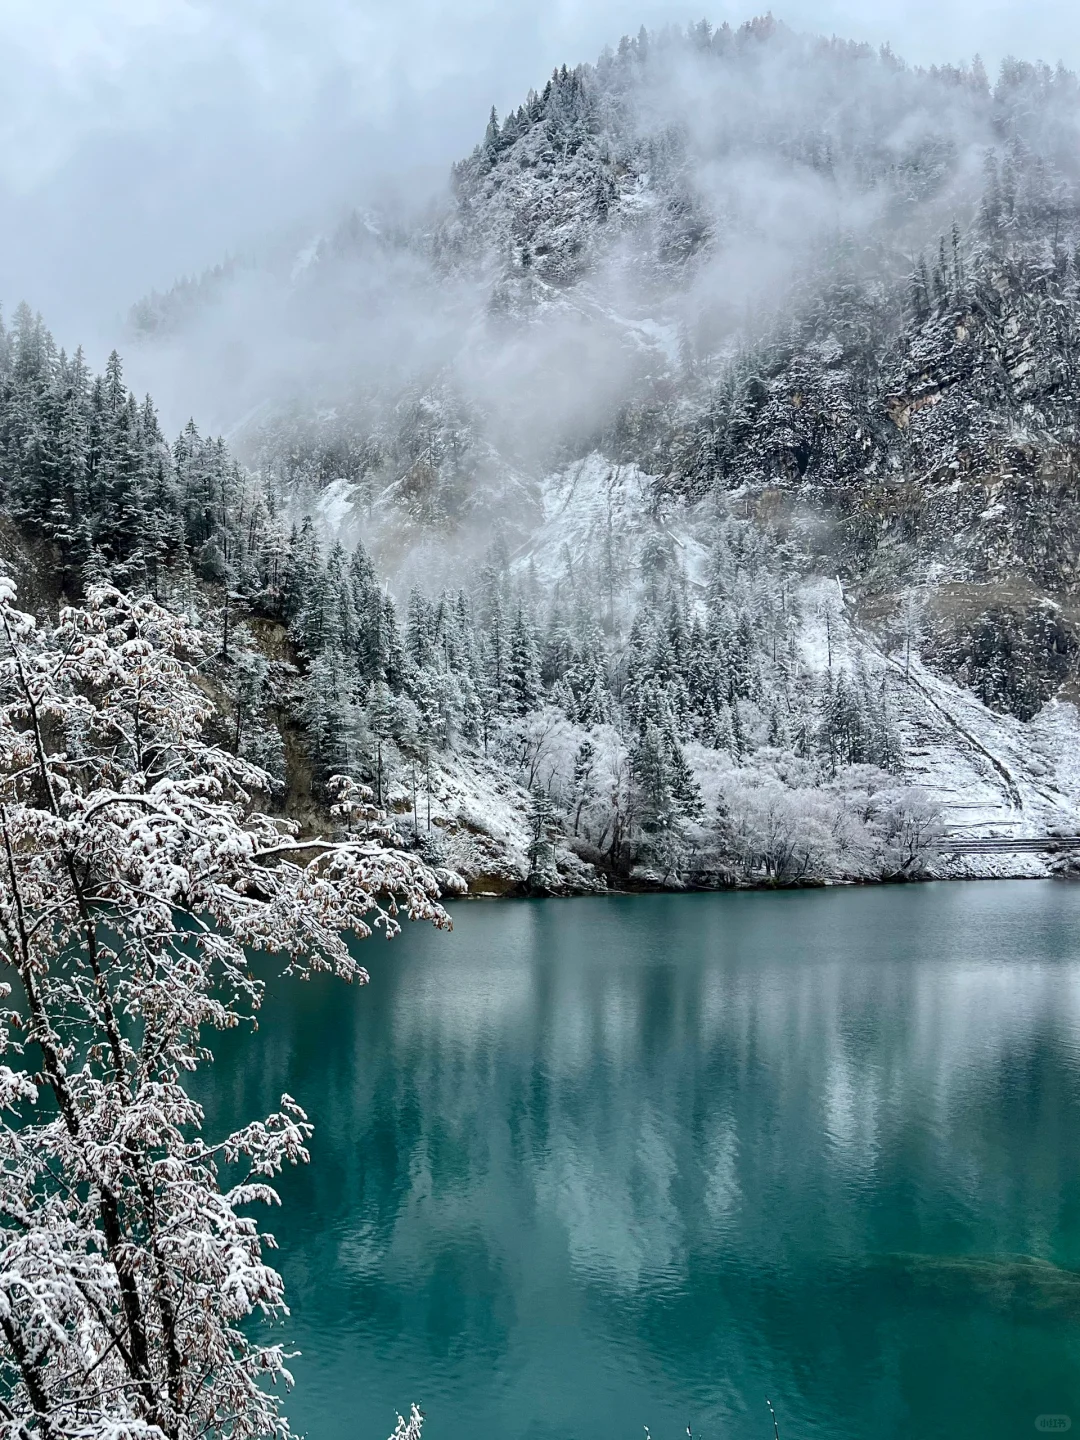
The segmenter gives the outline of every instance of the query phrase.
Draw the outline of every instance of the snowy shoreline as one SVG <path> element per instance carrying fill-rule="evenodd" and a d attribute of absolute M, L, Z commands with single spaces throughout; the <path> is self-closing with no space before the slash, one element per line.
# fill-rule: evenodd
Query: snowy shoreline
<path fill-rule="evenodd" d="M 780 882 L 738 880 L 734 883 L 709 885 L 690 880 L 683 883 L 642 882 L 605 888 L 564 886 L 550 889 L 531 889 L 523 882 L 501 890 L 469 889 L 454 898 L 460 900 L 574 899 L 598 896 L 624 898 L 648 895 L 763 893 L 832 888 L 874 888 L 888 886 L 917 886 L 941 883 L 1019 880 L 1072 882 L 1080 876 L 1058 871 L 1040 855 L 1014 857 L 1019 863 L 1008 865 L 1002 863 L 1005 857 L 965 856 L 967 868 L 961 869 L 952 864 L 948 870 L 932 869 L 918 875 L 877 878 L 817 878 Z M 989 861 L 993 863 L 973 865 L 972 861 Z"/>

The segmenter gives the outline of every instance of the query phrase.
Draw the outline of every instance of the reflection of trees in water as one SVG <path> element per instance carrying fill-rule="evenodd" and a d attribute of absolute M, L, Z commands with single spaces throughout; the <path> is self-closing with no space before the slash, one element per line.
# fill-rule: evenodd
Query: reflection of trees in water
<path fill-rule="evenodd" d="M 676 965 L 660 954 L 601 964 L 567 946 L 553 959 L 552 936 L 537 934 L 537 944 L 502 962 L 481 951 L 454 959 L 454 1004 L 442 1003 L 448 977 L 442 969 L 403 977 L 392 1004 L 393 1050 L 384 1054 L 393 1073 L 371 1083 L 399 1144 L 413 1133 L 409 1194 L 439 1196 L 440 1222 L 476 1224 L 476 1196 L 501 1197 L 484 1215 L 504 1213 L 507 1193 L 565 1233 L 571 1266 L 591 1278 L 627 1290 L 651 1279 L 663 1285 L 718 1247 L 760 1257 L 775 1252 L 779 1240 L 816 1254 L 875 1247 L 874 1184 L 902 1170 L 967 1206 L 1002 1201 L 1009 1187 L 1046 1188 L 1045 1155 L 1060 1153 L 1071 1089 L 1047 1039 L 1077 1012 L 1077 980 L 1070 968 L 1034 960 L 1005 967 L 991 955 L 965 966 L 894 964 L 824 950 L 807 965 L 777 954 L 749 967 L 729 953 L 711 963 L 694 935 Z M 618 934 L 607 945 L 618 956 Z"/>
<path fill-rule="evenodd" d="M 1080 1208 L 1074 1041 L 1080 986 L 1057 931 L 1026 922 L 1015 934 L 969 901 L 965 933 L 961 886 L 950 894 L 655 899 L 621 904 L 578 902 L 464 910 L 440 953 L 407 940 L 351 1005 L 326 989 L 306 989 L 301 1007 L 267 1014 L 260 1060 L 315 1113 L 317 1163 L 294 1178 L 282 1226 L 311 1286 L 332 1286 L 351 1325 L 382 1343 L 421 1343 L 435 1365 L 470 1355 L 524 1364 L 539 1325 L 559 1325 L 615 1349 L 628 1366 L 657 1367 L 703 1405 L 739 1410 L 745 1377 L 782 1371 L 789 1395 L 824 1395 L 843 1378 L 861 1415 L 878 1415 L 884 1387 L 901 1387 L 894 1313 L 902 1306 L 946 1349 L 996 1292 L 990 1272 L 934 1268 L 934 1254 L 1051 1256 Z M 1037 1316 L 1040 1273 L 1017 1270 L 1022 1286 L 1002 1303 Z M 236 1086 L 272 1082 L 233 1070 Z"/>

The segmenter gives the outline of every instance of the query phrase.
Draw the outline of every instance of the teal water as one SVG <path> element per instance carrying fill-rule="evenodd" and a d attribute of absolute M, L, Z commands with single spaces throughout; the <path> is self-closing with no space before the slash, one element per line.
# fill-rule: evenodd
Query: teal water
<path fill-rule="evenodd" d="M 452 936 L 414 928 L 396 942 L 362 946 L 370 987 L 274 982 L 258 1036 L 226 1036 L 206 1094 L 211 1128 L 266 1111 L 287 1088 L 316 1123 L 312 1165 L 283 1177 L 283 1210 L 270 1217 L 293 1309 L 282 1336 L 301 1350 L 289 1415 L 314 1440 L 381 1440 L 414 1398 L 427 1412 L 426 1440 L 638 1440 L 685 1436 L 769 1440 L 768 1396 L 776 1407 L 782 1440 L 1031 1436 L 1038 1415 L 1069 1414 L 1080 1428 L 1080 885 L 1017 882 L 795 893 L 457 904 Z"/>

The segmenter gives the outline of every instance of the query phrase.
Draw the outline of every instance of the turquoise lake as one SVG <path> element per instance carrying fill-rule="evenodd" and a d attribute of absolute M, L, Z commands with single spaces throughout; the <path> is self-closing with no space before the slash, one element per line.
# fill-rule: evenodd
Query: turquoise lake
<path fill-rule="evenodd" d="M 800 892 L 455 904 L 452 935 L 416 928 L 360 947 L 372 984 L 273 982 L 257 1035 L 226 1035 L 202 1093 L 210 1132 L 269 1110 L 287 1089 L 316 1123 L 312 1164 L 282 1177 L 283 1209 L 268 1216 L 293 1310 L 280 1336 L 300 1352 L 287 1413 L 310 1440 L 383 1440 L 413 1399 L 426 1411 L 425 1440 L 643 1440 L 646 1425 L 654 1439 L 770 1440 L 774 1403 L 782 1440 L 1034 1436 L 1038 1416 L 1069 1415 L 1080 1428 L 1080 887 L 1038 881 Z"/>

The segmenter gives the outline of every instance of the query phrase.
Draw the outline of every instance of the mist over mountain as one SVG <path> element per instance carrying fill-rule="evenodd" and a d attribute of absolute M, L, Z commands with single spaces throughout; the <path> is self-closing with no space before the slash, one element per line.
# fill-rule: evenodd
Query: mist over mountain
<path fill-rule="evenodd" d="M 799 36 L 766 18 L 743 27 L 641 34 L 591 65 L 557 71 L 542 91 L 492 125 L 472 157 L 455 167 L 450 188 L 421 212 L 352 213 L 331 233 L 225 267 L 135 307 L 136 334 L 179 337 L 188 358 L 211 367 L 206 399 L 233 419 L 276 387 L 318 400 L 352 398 L 375 379 L 453 370 L 451 379 L 497 409 L 492 378 L 506 368 L 501 348 L 509 344 L 511 406 L 524 398 L 513 389 L 519 371 L 528 391 L 538 368 L 557 393 L 562 344 L 573 347 L 587 331 L 595 353 L 588 377 L 594 386 L 610 363 L 626 369 L 626 343 L 653 341 L 647 365 L 668 359 L 671 337 L 637 329 L 635 321 L 658 321 L 705 360 L 755 336 L 764 321 L 799 304 L 791 286 L 834 263 L 834 250 L 858 251 L 860 268 L 873 275 L 903 266 L 957 216 L 970 221 L 986 149 L 1008 133 L 1032 145 L 1041 123 L 1058 131 L 1049 148 L 1068 151 L 1067 126 L 1025 121 L 1023 96 L 992 95 L 981 68 L 925 72 L 905 67 L 887 51 Z M 514 313 L 542 323 L 535 348 L 507 338 L 493 321 Z"/>
<path fill-rule="evenodd" d="M 116 361 L 99 383 L 59 355 L 34 317 L 21 315 L 5 358 L 4 503 L 15 525 L 43 530 L 68 591 L 104 572 L 206 612 L 225 627 L 219 682 L 239 746 L 278 770 L 288 807 L 305 814 L 336 769 L 368 779 L 423 843 L 485 883 L 595 884 L 601 874 L 872 878 L 924 869 L 941 826 L 1046 828 L 1076 823 L 1080 786 L 1073 764 L 1077 651 L 1075 482 L 1080 226 L 1077 77 L 1063 68 L 1007 61 L 992 82 L 982 65 L 911 67 L 886 48 L 798 34 L 766 16 L 743 25 L 638 32 L 588 66 L 564 67 L 488 128 L 441 191 L 353 212 L 332 228 L 236 255 L 131 309 L 126 381 Z M 154 412 L 125 397 L 151 388 L 171 430 L 198 416 L 171 448 Z"/>
<path fill-rule="evenodd" d="M 851 525 L 851 494 L 873 495 L 888 562 L 902 573 L 872 583 L 923 582 L 938 555 L 917 556 L 896 482 L 975 472 L 1014 486 L 1012 448 L 1028 476 L 1043 475 L 1050 450 L 1072 445 L 1072 296 L 1077 208 L 1077 81 L 1061 68 L 1007 63 L 992 87 L 979 61 L 966 68 L 910 68 L 885 49 L 797 35 L 767 18 L 740 27 L 638 34 L 590 65 L 561 71 L 501 120 L 494 113 L 481 144 L 454 169 L 448 193 L 419 217 L 353 214 L 331 235 L 257 265 L 237 263 L 136 306 L 131 319 L 151 369 L 173 356 L 208 382 L 205 408 L 230 429 L 236 449 L 303 506 L 333 485 L 335 514 L 395 548 L 435 533 L 446 556 L 488 541 L 496 517 L 525 545 L 537 525 L 536 484 L 546 473 L 595 452 L 653 475 L 653 497 L 694 497 L 747 485 L 824 502 L 837 563 L 872 579 L 883 547 Z M 948 500 L 937 483 L 919 494 L 953 551 L 951 580 L 984 579 L 990 560 L 970 494 Z M 1065 584 L 1033 522 L 1023 540 L 995 538 L 996 568 L 1054 594 Z M 996 513 L 1014 518 L 1031 504 L 1020 495 Z"/>

